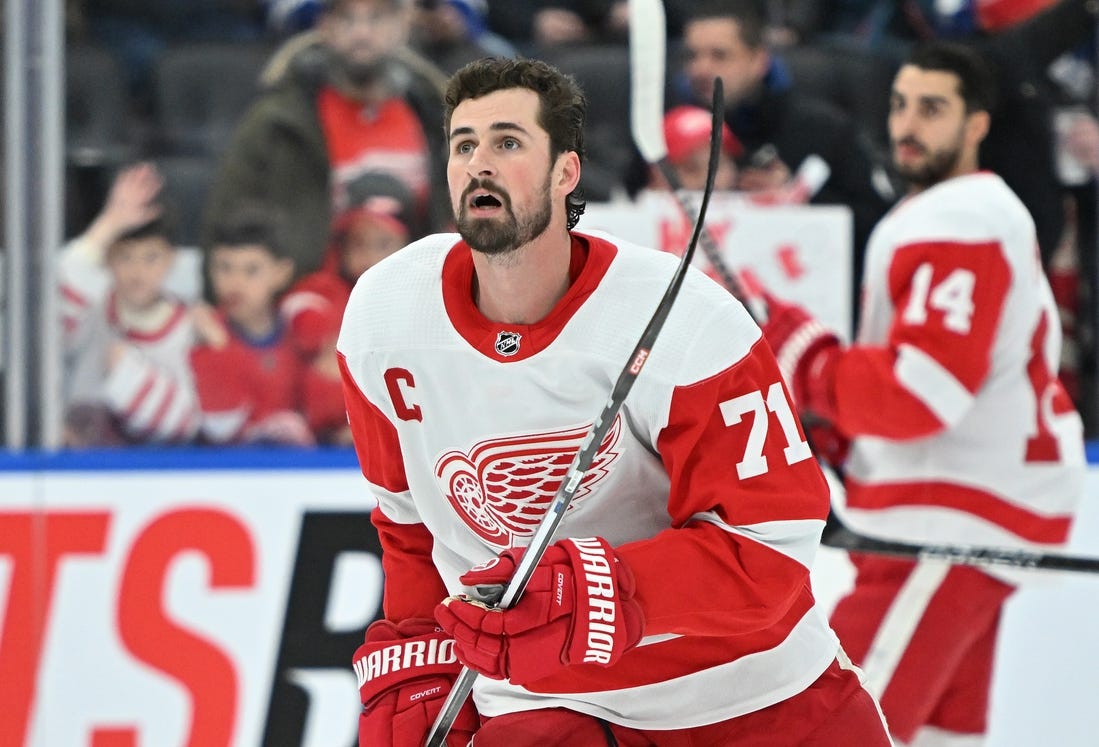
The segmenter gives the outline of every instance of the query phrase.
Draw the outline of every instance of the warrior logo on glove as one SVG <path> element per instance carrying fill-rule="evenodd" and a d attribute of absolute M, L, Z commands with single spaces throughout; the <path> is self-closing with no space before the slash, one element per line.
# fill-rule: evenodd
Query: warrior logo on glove
<path fill-rule="evenodd" d="M 551 675 L 567 666 L 584 664 L 613 665 L 641 639 L 645 619 L 640 606 L 634 599 L 633 574 L 604 538 L 565 539 L 550 546 L 534 571 L 523 593 L 515 604 L 507 609 L 491 608 L 464 595 L 449 597 L 436 608 L 436 620 L 454 637 L 457 656 L 472 669 L 495 679 L 508 679 L 515 684 L 525 684 Z M 509 581 L 526 549 L 516 548 L 504 552 L 492 563 L 485 564 L 461 577 L 461 583 L 473 587 L 502 585 Z"/>

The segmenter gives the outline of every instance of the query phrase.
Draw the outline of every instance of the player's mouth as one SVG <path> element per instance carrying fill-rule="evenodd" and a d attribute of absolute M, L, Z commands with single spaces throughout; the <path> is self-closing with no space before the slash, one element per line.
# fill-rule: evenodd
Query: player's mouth
<path fill-rule="evenodd" d="M 487 217 L 495 214 L 504 208 L 503 201 L 495 194 L 489 191 L 481 190 L 474 190 L 468 197 L 466 203 L 468 214 L 474 216 Z"/>
<path fill-rule="evenodd" d="M 925 154 L 925 149 L 917 142 L 910 140 L 904 140 L 897 143 L 894 147 L 894 152 L 897 160 L 906 161 L 916 160 Z"/>

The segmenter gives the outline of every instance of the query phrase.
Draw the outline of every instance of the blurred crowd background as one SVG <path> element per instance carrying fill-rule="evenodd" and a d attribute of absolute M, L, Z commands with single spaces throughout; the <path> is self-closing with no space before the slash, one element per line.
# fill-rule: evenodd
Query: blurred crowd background
<path fill-rule="evenodd" d="M 591 98 L 582 186 L 589 202 L 629 201 L 657 185 L 634 149 L 629 132 L 629 60 L 626 0 L 66 0 L 64 7 L 64 153 L 63 246 L 57 247 L 64 372 L 64 446 L 75 447 L 178 443 L 346 444 L 333 338 L 352 279 L 380 258 L 428 232 L 450 228 L 440 99 L 448 73 L 484 54 L 543 57 L 578 78 Z M 946 37 L 976 45 L 993 64 L 1001 84 L 999 101 L 981 159 L 1019 194 L 1036 220 L 1040 254 L 1061 308 L 1065 347 L 1062 375 L 1093 435 L 1099 428 L 1096 365 L 1096 176 L 1099 172 L 1099 124 L 1096 119 L 1097 0 L 668 0 L 667 109 L 706 104 L 697 82 L 722 73 L 731 105 L 726 155 L 731 163 L 722 188 L 851 207 L 854 219 L 853 278 L 857 285 L 863 246 L 873 225 L 904 193 L 890 169 L 886 124 L 891 79 L 909 46 L 923 38 Z M 723 59 L 692 28 L 692 19 L 728 12 L 740 21 Z M 198 250 L 191 297 L 168 286 L 179 246 Z M 824 154 L 830 174 L 822 189 L 791 190 L 808 155 Z M 680 111 L 666 123 L 670 149 L 684 154 L 697 143 Z"/>

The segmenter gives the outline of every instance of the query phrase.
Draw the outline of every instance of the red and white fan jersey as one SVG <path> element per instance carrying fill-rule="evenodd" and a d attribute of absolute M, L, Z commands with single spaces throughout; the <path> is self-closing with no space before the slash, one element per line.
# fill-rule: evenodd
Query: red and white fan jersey
<path fill-rule="evenodd" d="M 123 319 L 112 290 L 110 277 L 96 249 L 83 239 L 76 239 L 62 250 L 59 260 L 66 359 L 66 404 L 104 404 L 117 419 L 129 438 L 150 443 L 189 442 L 196 437 L 202 419 L 188 355 L 196 339 L 188 305 L 166 292 L 154 309 L 139 319 Z M 116 345 L 124 344 L 124 352 L 111 366 L 108 352 Z"/>
<path fill-rule="evenodd" d="M 802 434 L 769 347 L 740 303 L 701 273 L 691 269 L 654 348 L 558 529 L 558 537 L 604 536 L 632 568 L 646 619 L 645 639 L 614 666 L 578 665 L 524 687 L 480 677 L 473 693 L 482 715 L 561 706 L 639 728 L 672 729 L 722 721 L 784 700 L 808 687 L 837 656 L 838 642 L 816 606 L 808 578 L 828 508 L 828 488 Z M 386 580 L 384 608 L 387 618 L 429 617 L 444 595 L 463 591 L 456 577 L 508 547 L 527 544 L 676 269 L 675 257 L 592 235 L 573 234 L 572 286 L 546 319 L 532 325 L 499 324 L 482 317 L 471 298 L 472 252 L 456 235 L 430 235 L 379 263 L 360 278 L 347 308 L 338 344 L 350 420 L 363 472 L 379 504 L 372 516 L 381 536 Z"/>
<path fill-rule="evenodd" d="M 1033 222 L 1023 205 L 996 174 L 982 172 L 947 180 L 900 203 L 876 228 L 868 243 L 860 327 L 855 346 L 843 352 L 836 369 L 836 425 L 856 439 L 847 466 L 847 516 L 858 529 L 917 542 L 980 544 L 1047 549 L 1065 542 L 1083 487 L 1085 460 L 1081 420 L 1057 377 L 1062 331 L 1050 288 L 1039 262 Z M 1018 580 L 1018 573 L 996 572 L 1009 580 Z"/>

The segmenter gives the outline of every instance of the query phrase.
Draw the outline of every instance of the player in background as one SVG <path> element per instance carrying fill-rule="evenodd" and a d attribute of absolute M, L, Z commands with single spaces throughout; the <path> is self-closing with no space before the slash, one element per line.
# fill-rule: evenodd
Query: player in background
<path fill-rule="evenodd" d="M 490 609 L 470 598 L 475 586 L 507 580 L 676 269 L 675 257 L 612 238 L 573 232 L 584 205 L 578 194 L 586 101 L 573 79 L 540 61 L 488 59 L 470 63 L 452 77 L 447 91 L 448 183 L 459 234 L 436 234 L 417 241 L 363 274 L 351 295 L 338 342 L 349 417 L 360 463 L 376 505 L 371 515 L 383 548 L 384 618 L 371 625 L 353 660 L 361 694 L 360 745 L 422 744 L 462 662 L 480 673 L 447 744 L 493 746 L 729 744 L 846 746 L 890 744 L 879 712 L 816 605 L 808 576 L 828 508 L 828 489 L 797 424 L 770 349 L 740 303 L 698 271 L 690 271 L 653 350 L 524 594 L 508 610 Z"/>
<path fill-rule="evenodd" d="M 876 227 L 869 242 L 859 333 L 847 349 L 801 308 L 770 298 L 770 317 L 764 327 L 801 412 L 818 415 L 853 443 L 845 464 L 846 518 L 859 531 L 919 543 L 985 544 L 1048 551 L 1066 542 L 1081 493 L 1085 464 L 1081 421 L 1057 377 L 1062 332 L 1050 289 L 1040 265 L 1034 225 L 1024 206 L 997 175 L 978 168 L 978 148 L 989 127 L 993 81 L 981 60 L 964 48 L 936 41 L 916 49 L 894 79 L 888 125 L 896 169 L 912 185 L 908 194 Z M 894 738 L 912 745 L 978 745 L 986 731 L 996 638 L 1003 606 L 1018 584 L 1040 574 L 853 555 L 857 575 L 853 591 L 839 602 L 830 621 L 850 655 L 863 667 L 888 719 Z"/>
<path fill-rule="evenodd" d="M 160 198 L 163 182 L 153 164 L 141 163 L 122 170 L 115 178 L 104 206 L 86 230 L 62 249 L 59 260 L 66 358 L 66 407 L 64 440 L 67 446 L 82 447 L 147 443 L 166 444 L 190 442 L 198 433 L 200 413 L 188 356 L 196 339 L 189 306 L 164 286 L 177 254 Z"/>
<path fill-rule="evenodd" d="M 292 343 L 286 325 L 278 313 L 278 299 L 293 277 L 293 260 L 287 255 L 277 211 L 261 203 L 244 203 L 212 229 L 206 269 L 217 307 L 199 306 L 194 317 L 201 342 L 190 354 L 203 412 L 202 436 L 208 443 L 225 444 L 259 443 L 310 446 L 316 442 L 308 423 L 303 395 L 307 370 L 306 362 Z"/>
<path fill-rule="evenodd" d="M 336 217 L 333 223 L 329 245 L 321 268 L 299 279 L 280 300 L 280 313 L 289 326 L 294 344 L 307 361 L 312 374 L 306 378 L 305 399 L 309 404 L 310 427 L 320 442 L 349 445 L 351 441 L 335 347 L 342 317 L 354 283 L 363 272 L 408 243 L 415 207 L 413 193 L 396 178 L 384 173 L 371 173 L 361 177 L 348 187 L 350 206 Z"/>

